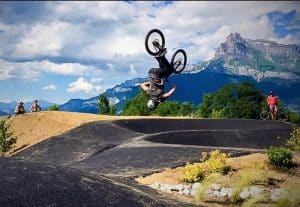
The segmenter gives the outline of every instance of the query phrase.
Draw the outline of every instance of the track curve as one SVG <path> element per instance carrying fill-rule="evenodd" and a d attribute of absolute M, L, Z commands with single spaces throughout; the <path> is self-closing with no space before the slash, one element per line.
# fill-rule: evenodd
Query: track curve
<path fill-rule="evenodd" d="M 122 120 L 110 122 L 95 122 L 86 124 L 61 135 L 49 139 L 23 151 L 10 158 L 0 158 L 0 181 L 3 186 L 13 186 L 7 191 L 1 191 L 0 206 L 16 206 L 20 205 L 31 206 L 49 205 L 80 206 L 99 206 L 99 201 L 104 206 L 154 206 L 194 206 L 190 204 L 183 203 L 161 195 L 151 189 L 136 184 L 133 179 L 138 176 L 156 172 L 168 167 L 173 167 L 198 160 L 201 151 L 209 151 L 216 148 L 234 155 L 240 155 L 262 150 L 270 146 L 282 144 L 290 136 L 291 125 L 285 123 L 270 121 L 244 120 L 179 119 L 178 119 L 143 119 L 139 120 Z M 46 197 L 46 195 L 63 188 L 61 196 Z M 33 196 L 30 200 L 25 192 L 35 193 L 38 188 L 40 196 Z M 32 185 L 24 184 L 29 181 Z M 113 199 L 119 201 L 114 203 Z"/>

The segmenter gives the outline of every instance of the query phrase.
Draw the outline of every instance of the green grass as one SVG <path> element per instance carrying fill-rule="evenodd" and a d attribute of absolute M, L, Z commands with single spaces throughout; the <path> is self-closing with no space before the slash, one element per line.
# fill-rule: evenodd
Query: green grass
<path fill-rule="evenodd" d="M 196 200 L 199 201 L 203 201 L 205 193 L 216 180 L 220 177 L 221 177 L 221 173 L 213 173 L 204 178 L 204 180 L 202 181 L 200 186 L 197 192 L 196 196 Z"/>
<path fill-rule="evenodd" d="M 264 175 L 263 176 L 263 171 L 258 169 L 246 169 L 239 172 L 239 179 L 234 183 L 233 192 L 230 199 L 233 203 L 237 202 L 239 200 L 239 196 L 243 189 L 244 188 L 249 186 L 255 183 L 260 181 L 264 181 L 266 179 Z"/>

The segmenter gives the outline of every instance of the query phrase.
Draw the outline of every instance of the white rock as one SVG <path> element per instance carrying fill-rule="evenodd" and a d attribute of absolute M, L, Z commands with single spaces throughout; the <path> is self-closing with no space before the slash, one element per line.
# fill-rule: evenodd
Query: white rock
<path fill-rule="evenodd" d="M 195 183 L 192 185 L 192 189 L 198 189 L 199 188 L 201 184 L 199 183 Z"/>
<path fill-rule="evenodd" d="M 190 193 L 191 196 L 196 196 L 197 193 L 197 189 L 192 189 Z"/>
<path fill-rule="evenodd" d="M 213 190 L 213 195 L 217 197 L 220 197 L 221 195 L 220 191 L 216 190 L 214 192 Z"/>
<path fill-rule="evenodd" d="M 175 189 L 179 191 L 182 191 L 184 189 L 184 185 L 182 184 L 178 184 L 174 186 L 173 185 L 173 189 Z"/>
<path fill-rule="evenodd" d="M 211 185 L 211 189 L 219 191 L 221 189 L 221 185 L 219 184 L 214 183 L 214 184 Z"/>
<path fill-rule="evenodd" d="M 152 184 L 153 187 L 157 189 L 161 187 L 159 186 L 161 186 L 159 182 L 154 182 L 156 183 Z"/>
<path fill-rule="evenodd" d="M 190 195 L 190 190 L 186 188 L 183 190 L 183 194 L 186 195 Z"/>
<path fill-rule="evenodd" d="M 224 197 L 228 196 L 228 198 L 231 194 L 230 190 L 232 189 L 229 188 L 221 188 L 220 192 L 220 196 L 223 197 Z"/>
<path fill-rule="evenodd" d="M 254 196 L 259 194 L 263 192 L 263 189 L 256 186 L 252 186 L 249 188 L 249 192 L 251 196 Z"/>
<path fill-rule="evenodd" d="M 240 196 L 241 199 L 245 199 L 249 197 L 250 195 L 249 189 L 250 188 L 247 187 L 243 188 L 243 189 L 239 196 Z"/>

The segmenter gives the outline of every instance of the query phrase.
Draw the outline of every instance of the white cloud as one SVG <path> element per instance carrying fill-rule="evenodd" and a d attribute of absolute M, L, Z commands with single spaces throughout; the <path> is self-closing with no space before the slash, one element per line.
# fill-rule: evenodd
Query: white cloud
<path fill-rule="evenodd" d="M 137 70 L 136 72 L 135 68 L 133 64 L 130 64 L 130 71 L 129 72 L 130 76 L 137 76 Z"/>
<path fill-rule="evenodd" d="M 51 84 L 46 86 L 45 86 L 41 89 L 50 90 L 56 90 L 56 86 Z"/>
<path fill-rule="evenodd" d="M 70 93 L 79 92 L 89 93 L 93 91 L 94 87 L 91 83 L 87 82 L 87 80 L 82 77 L 79 77 L 78 80 L 69 84 L 69 89 L 68 87 L 67 92 L 72 92 Z"/>
<path fill-rule="evenodd" d="M 48 11 L 46 21 L 42 19 L 36 23 L 28 25 L 22 24 L 7 24 L 0 21 L 1 39 L 0 58 L 23 58 L 33 60 L 41 56 L 51 56 L 78 60 L 79 63 L 65 63 L 57 64 L 46 60 L 42 61 L 30 61 L 23 63 L 0 61 L 0 79 L 4 80 L 21 76 L 28 79 L 38 79 L 43 72 L 65 75 L 75 75 L 87 78 L 92 83 L 102 83 L 106 81 L 111 81 L 111 77 L 118 78 L 123 80 L 127 79 L 128 70 L 127 65 L 131 63 L 129 74 L 133 76 L 139 76 L 146 73 L 145 68 L 152 67 L 153 58 L 146 53 L 144 42 L 145 35 L 151 28 L 159 28 L 164 32 L 168 51 L 167 56 L 169 60 L 176 48 L 184 48 L 187 52 L 188 62 L 202 60 L 208 60 L 214 56 L 215 50 L 230 32 L 239 32 L 243 38 L 250 38 L 254 39 L 261 38 L 273 40 L 286 44 L 299 43 L 299 33 L 290 34 L 283 38 L 279 38 L 267 16 L 268 13 L 276 11 L 286 13 L 296 9 L 296 16 L 299 20 L 299 2 L 260 2 L 256 1 L 244 2 L 234 1 L 230 2 L 198 1 L 175 1 L 165 6 L 153 7 L 157 2 L 138 1 L 129 3 L 116 1 L 110 2 L 50 2 L 46 3 Z M 80 61 L 102 63 L 107 63 L 108 71 L 103 70 L 89 65 L 80 64 Z M 116 64 L 123 64 L 123 68 Z M 299 27 L 298 23 L 293 27 Z"/>
<path fill-rule="evenodd" d="M 93 71 L 97 69 L 93 66 L 88 66 L 77 63 L 59 63 L 61 64 L 51 62 L 47 60 L 39 61 L 17 62 L 11 62 L 0 59 L 0 80 L 5 80 L 14 78 L 35 80 L 40 77 L 42 72 L 58 74 L 63 75 L 76 75 L 80 76 L 91 73 Z"/>

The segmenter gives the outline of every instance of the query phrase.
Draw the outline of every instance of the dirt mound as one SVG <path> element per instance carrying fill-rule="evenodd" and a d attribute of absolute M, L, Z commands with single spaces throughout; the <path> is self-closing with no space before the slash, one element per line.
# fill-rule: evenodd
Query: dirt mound
<path fill-rule="evenodd" d="M 83 113 L 72 112 L 50 111 L 41 111 L 43 112 L 31 113 L 27 113 L 22 115 L 12 116 L 7 120 L 10 125 L 10 129 L 14 134 L 17 138 L 17 142 L 12 149 L 8 154 L 9 156 L 40 142 L 45 140 L 51 137 L 59 135 L 77 127 L 85 123 L 97 121 L 108 121 L 124 119 L 154 118 L 158 118 L 156 117 L 126 116 L 112 116 L 102 115 Z"/>

